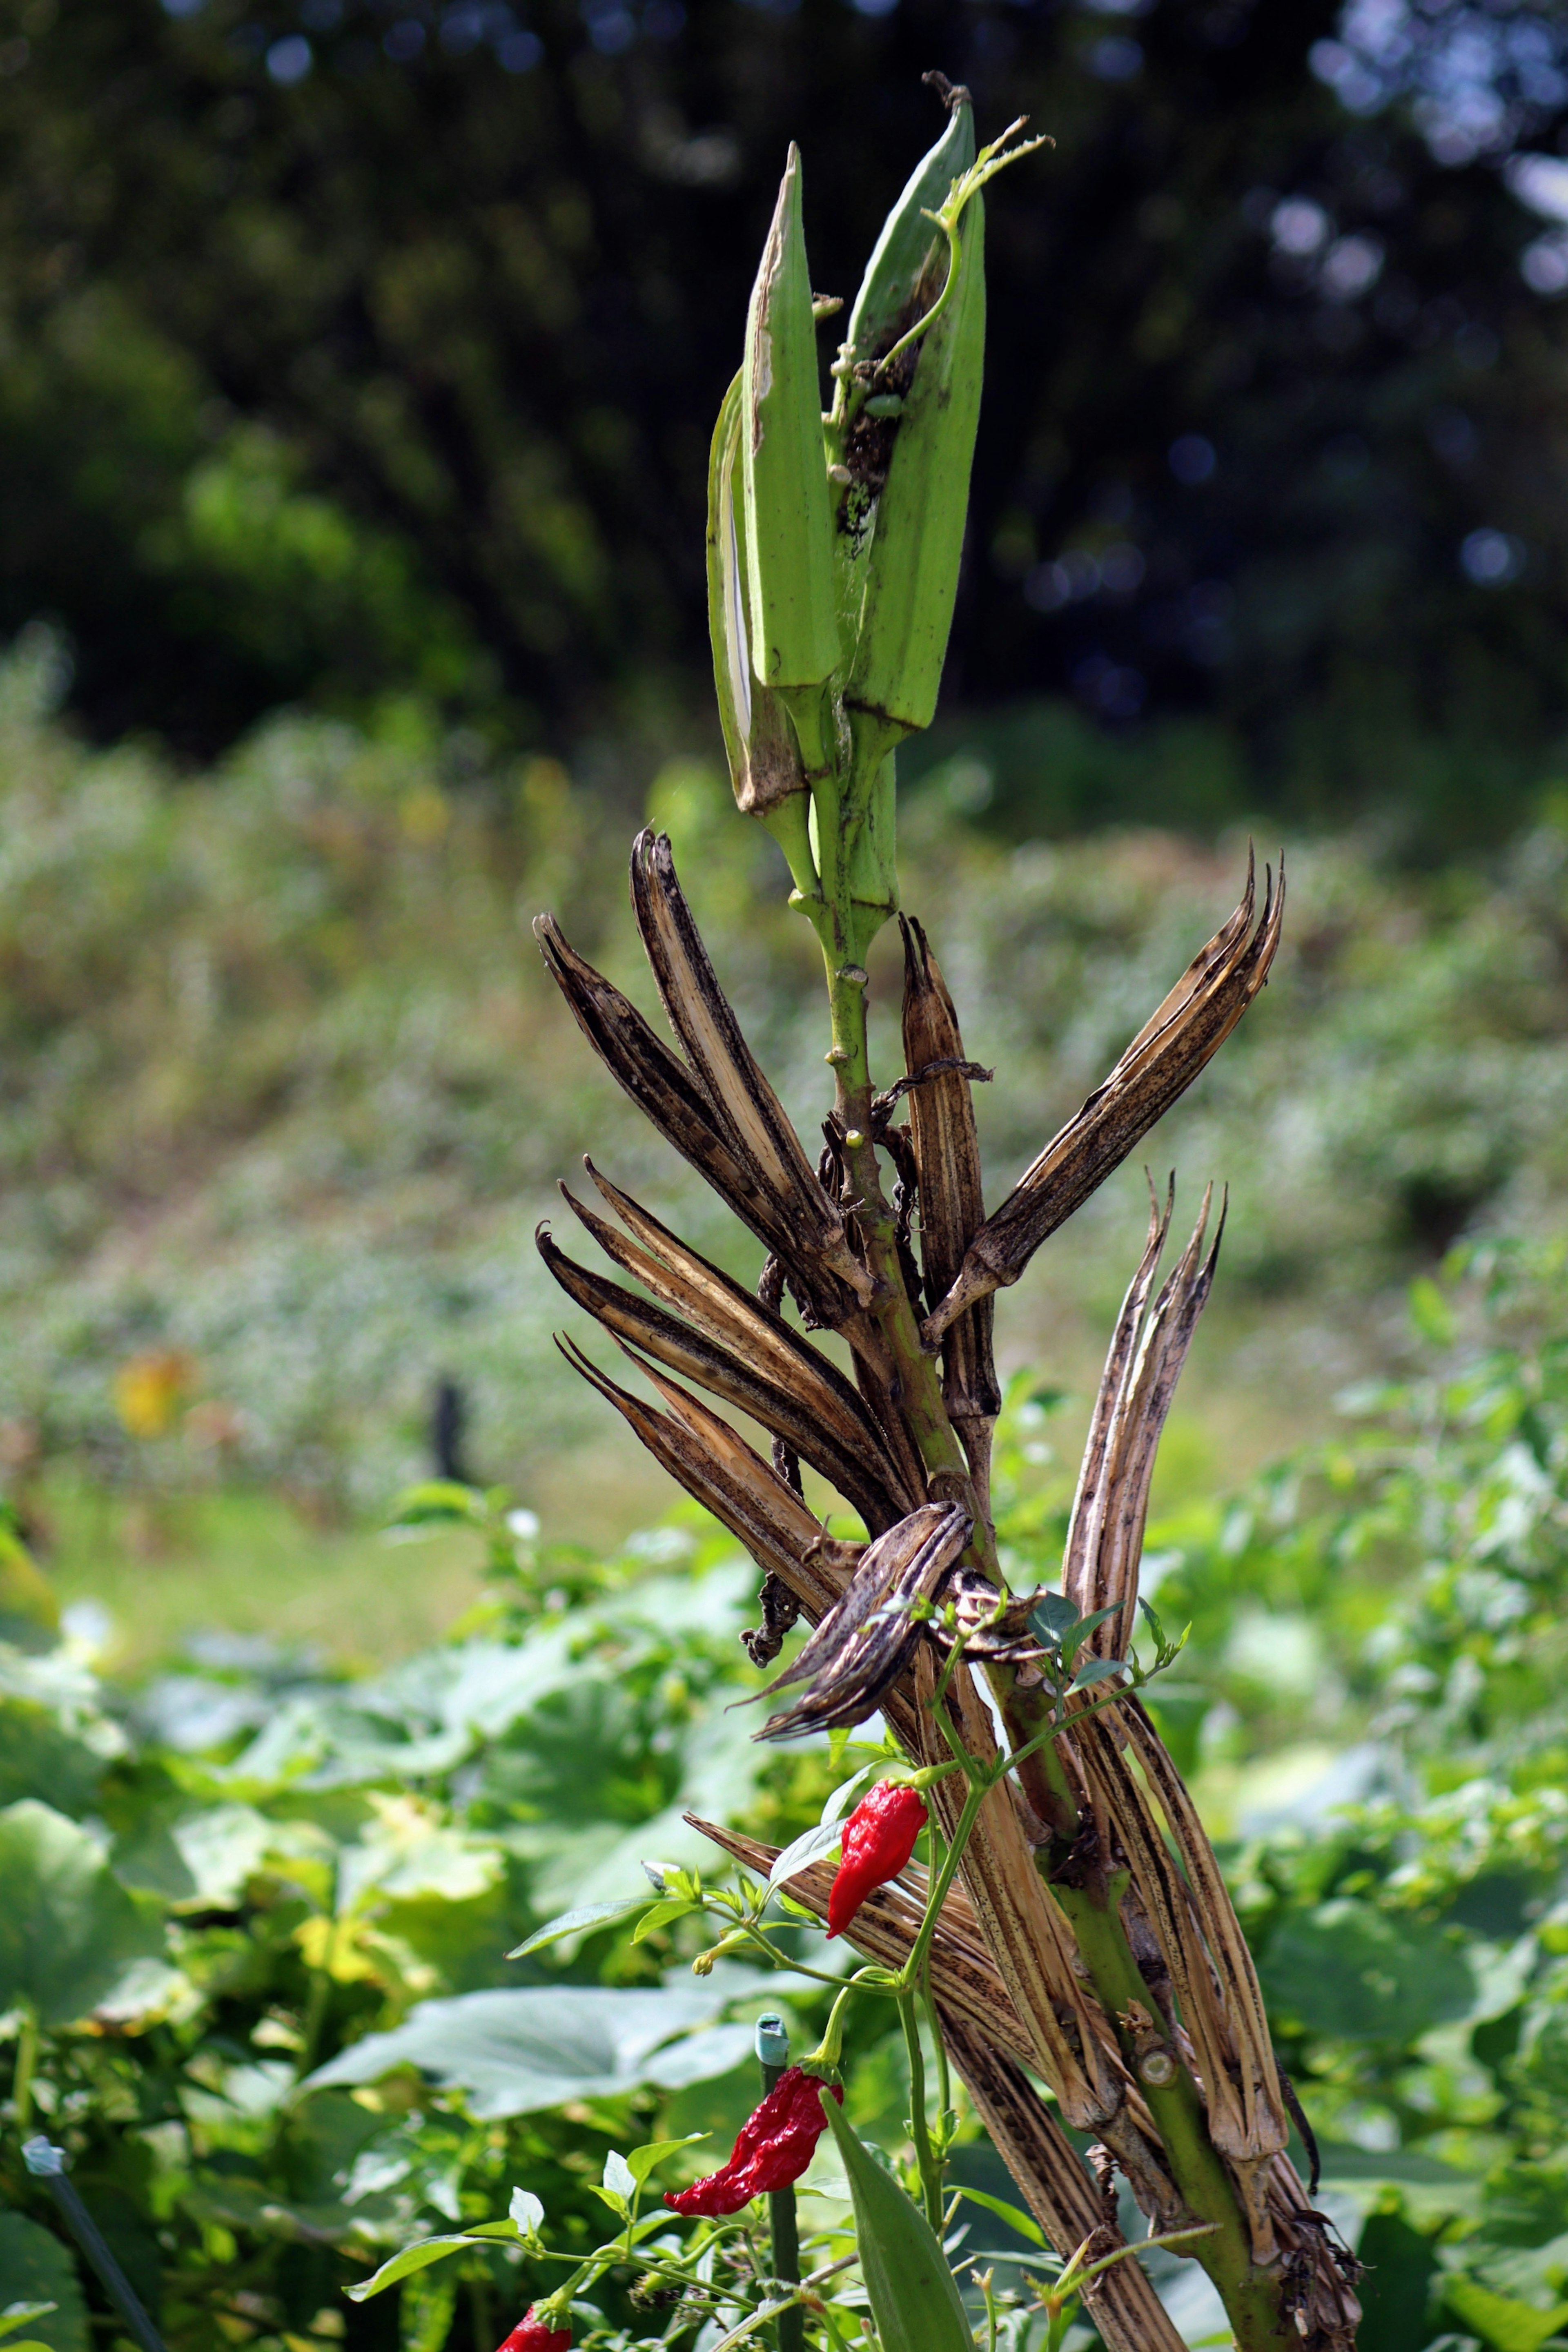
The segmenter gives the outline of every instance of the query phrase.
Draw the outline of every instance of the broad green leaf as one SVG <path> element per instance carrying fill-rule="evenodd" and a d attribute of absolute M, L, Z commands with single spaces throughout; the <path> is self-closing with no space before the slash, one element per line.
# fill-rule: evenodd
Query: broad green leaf
<path fill-rule="evenodd" d="M 973 2337 L 956 2280 L 925 2216 L 862 2145 L 834 2098 L 824 2087 L 821 2099 L 845 2168 L 853 2206 L 860 2267 L 883 2352 L 973 2352 Z"/>
<path fill-rule="evenodd" d="M 763 1982 L 754 1972 L 730 1969 L 710 1979 L 655 1990 L 558 1986 L 479 1991 L 418 2004 L 401 2026 L 354 2043 L 308 2078 L 308 2088 L 374 2082 L 399 2065 L 412 2064 L 442 2088 L 463 2093 L 474 2116 L 486 2118 L 536 2112 L 570 2100 L 614 2097 L 646 2084 L 672 2089 L 728 2072 L 752 2047 L 749 2026 L 706 2024 L 731 2000 Z"/>
<path fill-rule="evenodd" d="M 30 2001 L 44 2025 L 60 2025 L 80 2019 L 119 1982 L 130 1960 L 161 1955 L 165 1942 L 161 1924 L 141 1910 L 115 1877 L 96 1841 L 76 1823 L 37 1800 L 25 1799 L 0 1811 L 0 1883 L 6 1897 L 0 1908 L 0 2010 Z"/>
<path fill-rule="evenodd" d="M 508 1958 L 520 1958 L 575 1934 L 583 1933 L 649 1905 L 653 1898 L 647 1891 L 625 1897 L 581 1906 L 557 1915 L 505 1956 Z"/>
<path fill-rule="evenodd" d="M 1531 2305 L 1497 2294 L 1470 2278 L 1458 2277 L 1448 2280 L 1442 2292 L 1445 2305 L 1466 2327 L 1480 2336 L 1492 2352 L 1535 2352 L 1568 2323 L 1568 2302 L 1543 2312 Z"/>
<path fill-rule="evenodd" d="M 625 2162 L 634 2182 L 639 2186 L 643 2185 L 655 2168 L 670 2155 L 687 2146 L 710 2137 L 707 2132 L 696 2132 L 679 2138 L 645 2144 L 630 2151 Z"/>
<path fill-rule="evenodd" d="M 0 2209 L 0 2292 L 6 2294 L 8 2307 L 25 2312 L 31 2340 L 43 2344 L 47 2352 L 89 2352 L 92 2338 L 85 2301 L 71 2252 L 49 2230 L 17 2212 Z M 20 2344 L 6 2339 L 4 2352 L 23 2352 Z"/>
<path fill-rule="evenodd" d="M 349 2299 L 361 2303 L 473 2243 L 469 2235 L 465 2233 L 432 2237 L 405 2248 L 384 2263 L 368 2279 L 345 2289 Z"/>
<path fill-rule="evenodd" d="M 1408 2044 L 1435 2025 L 1467 2016 L 1475 1999 L 1475 1980 L 1467 1957 L 1438 1931 L 1408 1916 L 1392 1916 L 1358 1899 L 1340 1896 L 1285 1923 L 1265 1954 L 1260 1972 L 1269 2009 L 1292 2012 L 1309 2031 L 1352 2039 Z"/>
<path fill-rule="evenodd" d="M 961 2186 L 960 2192 L 966 2200 L 983 2207 L 1036 2245 L 1048 2252 L 1052 2251 L 1043 2232 L 1034 2219 L 1021 2209 L 987 2192 Z"/>

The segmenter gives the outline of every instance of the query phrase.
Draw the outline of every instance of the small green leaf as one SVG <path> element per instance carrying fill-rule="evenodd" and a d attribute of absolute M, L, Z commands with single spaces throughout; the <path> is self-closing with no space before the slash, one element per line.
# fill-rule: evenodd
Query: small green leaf
<path fill-rule="evenodd" d="M 601 2181 L 605 2190 L 620 2200 L 622 2207 L 628 2202 L 638 2186 L 638 2179 L 624 2158 L 612 2149 L 606 2157 Z"/>
<path fill-rule="evenodd" d="M 392 1530 L 455 1523 L 471 1524 L 485 1518 L 485 1497 L 477 1491 L 453 1480 L 423 1481 L 402 1491 L 393 1505 Z"/>
<path fill-rule="evenodd" d="M 1435 1347 L 1447 1348 L 1452 1345 L 1457 1334 L 1457 1320 L 1452 1307 L 1437 1283 L 1428 1276 L 1420 1276 L 1411 1283 L 1406 1296 L 1410 1320 L 1418 1336 Z"/>
<path fill-rule="evenodd" d="M 653 2169 L 670 2155 L 687 2146 L 710 2137 L 709 2133 L 698 2132 L 679 2138 L 649 2143 L 632 2150 L 625 2160 L 627 2168 L 635 2184 L 640 2187 L 645 2182 Z"/>
<path fill-rule="evenodd" d="M 1049 2252 L 1052 2252 L 1043 2232 L 1031 2216 L 1019 2208 L 984 2191 L 964 2186 L 959 2190 L 966 2200 L 983 2207 L 1035 2244 Z"/>
<path fill-rule="evenodd" d="M 825 1858 L 839 1848 L 843 1832 L 843 1822 L 836 1820 L 821 1823 L 797 1837 L 778 1854 L 769 1872 L 768 1883 L 770 1889 L 778 1888 L 815 1862 Z"/>
<path fill-rule="evenodd" d="M 925 2216 L 864 2147 L 826 2088 L 819 2095 L 846 2170 L 854 2212 L 861 2271 L 883 2352 L 973 2352 L 973 2338 L 957 2285 L 939 2243 Z"/>
<path fill-rule="evenodd" d="M 573 1934 L 585 1932 L 649 1905 L 652 1896 L 645 1892 L 621 1898 L 581 1906 L 557 1915 L 505 1956 L 508 1958 L 520 1958 Z"/>
<path fill-rule="evenodd" d="M 1083 1689 L 1096 1683 L 1125 1671 L 1125 1662 L 1119 1659 L 1092 1658 L 1078 1669 L 1070 1686 L 1074 1691 Z"/>
<path fill-rule="evenodd" d="M 1471 2278 L 1451 2278 L 1444 2288 L 1444 2304 L 1469 2329 L 1479 2336 L 1493 2352 L 1535 2352 L 1568 2321 L 1568 2304 L 1560 2305 L 1547 2312 L 1488 2290 Z"/>
<path fill-rule="evenodd" d="M 518 2187 L 513 2189 L 509 2202 L 508 2218 L 522 2236 L 536 2235 L 543 2223 L 545 2209 L 538 2196 Z"/>
<path fill-rule="evenodd" d="M 632 1937 L 632 1944 L 636 1946 L 660 1928 L 693 1913 L 702 1906 L 685 1896 L 659 1900 L 650 1906 L 640 1920 Z"/>
<path fill-rule="evenodd" d="M 473 2242 L 469 2232 L 459 2235 L 444 2235 L 420 2241 L 390 2258 L 371 2278 L 346 2288 L 349 2299 L 361 2303 Z"/>
<path fill-rule="evenodd" d="M 1041 1594 L 1029 1616 L 1030 1626 L 1040 1639 L 1054 1646 L 1061 1635 L 1079 1622 L 1076 1606 L 1062 1594 L 1048 1591 Z"/>

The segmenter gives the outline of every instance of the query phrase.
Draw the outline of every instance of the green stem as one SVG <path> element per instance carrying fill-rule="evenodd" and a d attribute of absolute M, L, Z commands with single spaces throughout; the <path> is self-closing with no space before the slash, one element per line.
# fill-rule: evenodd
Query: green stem
<path fill-rule="evenodd" d="M 795 2191 L 793 2186 L 768 2193 L 772 2272 L 775 2280 L 790 2286 L 798 2285 L 800 2276 L 798 2220 Z M 797 2301 L 779 2312 L 775 2325 L 778 2352 L 804 2352 L 804 2311 Z M 764 2095 L 776 2086 L 785 2071 L 784 2065 L 762 2061 L 760 2069 Z"/>
<path fill-rule="evenodd" d="M 20 2013 L 13 2092 L 16 2132 L 19 2140 L 26 2136 L 32 2115 L 32 2088 L 38 2053 L 39 2030 L 37 2010 L 32 2002 L 25 1999 L 18 2004 Z"/>
<path fill-rule="evenodd" d="M 910 2125 L 927 2220 L 940 2242 L 942 2232 L 942 2167 L 931 2141 L 926 2106 L 925 2061 L 920 2042 L 917 1997 L 914 1990 L 905 1987 L 898 1995 L 898 2007 L 905 2042 L 910 2078 Z"/>

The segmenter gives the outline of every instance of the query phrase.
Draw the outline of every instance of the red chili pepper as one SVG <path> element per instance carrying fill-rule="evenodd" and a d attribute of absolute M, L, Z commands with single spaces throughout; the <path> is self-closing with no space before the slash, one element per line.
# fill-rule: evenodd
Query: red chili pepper
<path fill-rule="evenodd" d="M 497 2352 L 567 2352 L 572 2342 L 570 2326 L 553 2328 L 537 2315 L 532 2305 L 506 2338 Z"/>
<path fill-rule="evenodd" d="M 847 1818 L 841 1843 L 841 1860 L 829 1894 L 828 1935 L 835 1937 L 849 1926 L 869 1893 L 897 1876 L 909 1861 L 920 1831 L 928 1820 L 927 1810 L 918 1791 L 907 1783 L 877 1782 Z"/>
<path fill-rule="evenodd" d="M 795 2066 L 787 2070 L 742 2126 L 730 2158 L 721 2168 L 682 2192 L 665 2194 L 664 2204 L 681 2214 L 719 2218 L 737 2212 L 757 2195 L 790 2186 L 805 2173 L 826 2124 L 821 2102 L 821 2079 Z M 835 2084 L 831 2095 L 842 2104 L 842 2091 Z"/>

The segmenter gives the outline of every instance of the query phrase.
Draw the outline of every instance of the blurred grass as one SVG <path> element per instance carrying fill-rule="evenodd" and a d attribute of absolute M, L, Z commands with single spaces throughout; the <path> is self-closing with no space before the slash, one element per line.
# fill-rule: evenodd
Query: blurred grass
<path fill-rule="evenodd" d="M 437 1641 L 479 1595 L 482 1566 L 478 1545 L 470 1535 L 438 1535 L 415 1545 L 391 1545 L 376 1528 L 313 1527 L 283 1497 L 252 1490 L 126 1495 L 63 1472 L 46 1480 L 37 1496 L 37 1521 L 47 1531 L 51 1580 L 63 1608 L 89 1601 L 109 1617 L 94 1645 L 108 1669 L 132 1675 L 175 1653 L 187 1634 L 215 1629 L 312 1649 L 346 1666 L 371 1668 Z"/>
<path fill-rule="evenodd" d="M 542 974 L 526 924 L 541 907 L 657 1018 L 624 900 L 624 855 L 639 803 L 672 833 L 684 881 L 751 1041 L 808 1138 L 829 1101 L 817 949 L 783 904 L 783 868 L 706 758 L 680 754 L 640 783 L 606 754 L 591 778 L 538 759 L 494 768 L 473 740 L 277 717 L 211 774 L 175 776 L 141 749 L 87 750 L 52 715 L 62 672 L 50 639 L 33 632 L 0 667 L 0 1456 L 16 1499 L 59 1523 L 52 1570 L 64 1595 L 103 1598 L 140 1660 L 195 1622 L 256 1626 L 369 1659 L 425 1641 L 468 1590 L 461 1566 L 387 1551 L 359 1531 L 426 1462 L 433 1384 L 455 1377 L 472 1405 L 471 1465 L 541 1512 L 547 1536 L 608 1544 L 664 1507 L 664 1482 L 559 1360 L 549 1335 L 583 1325 L 543 1276 L 531 1240 L 541 1215 L 570 1226 L 552 1187 L 584 1150 L 747 1280 L 758 1255 L 604 1078 Z M 1462 1232 L 1549 1228 L 1568 1193 L 1568 824 L 1551 800 L 1535 829 L 1490 866 L 1413 877 L 1351 837 L 1292 845 L 1286 937 L 1271 984 L 1216 1063 L 1138 1156 L 1180 1172 L 1179 1218 L 1211 1176 L 1232 1185 L 1222 1269 L 1162 1453 L 1155 1510 L 1217 1490 L 1324 1426 L 1341 1386 L 1401 1362 L 1408 1342 L 1400 1286 Z M 977 1093 L 991 1201 L 1103 1073 L 1237 895 L 1247 856 L 1241 833 L 1207 844 L 1153 831 L 1009 844 L 976 829 L 977 756 L 930 769 L 901 811 L 905 899 L 925 919 L 964 1018 L 967 1049 L 998 1075 Z M 1124 1168 L 998 1303 L 1000 1356 L 1074 1393 L 1050 1438 L 1070 1463 L 1114 1307 L 1141 1245 L 1147 1198 L 1138 1165 Z M 885 933 L 871 958 L 877 1071 L 897 1068 L 898 948 Z"/>

